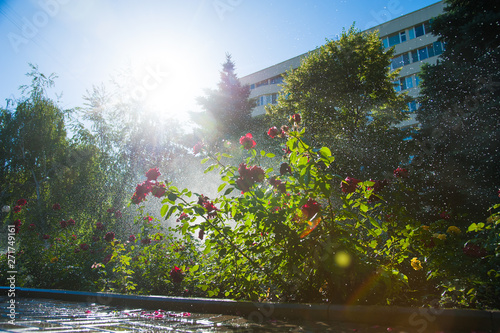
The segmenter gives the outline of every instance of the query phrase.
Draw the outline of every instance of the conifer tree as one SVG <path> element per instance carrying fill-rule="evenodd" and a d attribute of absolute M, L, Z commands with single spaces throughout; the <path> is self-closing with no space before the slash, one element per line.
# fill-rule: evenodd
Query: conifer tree
<path fill-rule="evenodd" d="M 499 34 L 500 6 L 492 1 L 469 1 L 447 0 L 444 13 L 435 18 L 431 25 L 432 32 L 446 45 L 446 50 L 435 65 L 426 64 L 422 67 L 421 102 L 417 119 L 422 123 L 419 139 L 423 148 L 418 154 L 418 164 L 428 175 L 428 187 L 433 188 L 434 200 L 458 211 L 466 207 L 467 213 L 483 215 L 486 208 L 498 200 L 497 195 L 500 176 L 500 165 L 498 161 L 500 157 L 500 124 L 498 120 L 500 104 L 500 39 Z"/>
<path fill-rule="evenodd" d="M 220 80 L 217 85 L 217 89 L 210 89 L 206 90 L 206 95 L 198 98 L 197 100 L 204 112 L 191 114 L 192 120 L 201 127 L 205 137 L 210 136 L 214 139 L 233 139 L 241 136 L 244 131 L 247 131 L 252 119 L 251 113 L 256 104 L 254 100 L 249 98 L 250 94 L 250 89 L 248 85 L 242 85 L 239 80 L 235 72 L 235 66 L 230 54 L 226 54 L 226 60 L 222 67 L 220 74 Z"/>

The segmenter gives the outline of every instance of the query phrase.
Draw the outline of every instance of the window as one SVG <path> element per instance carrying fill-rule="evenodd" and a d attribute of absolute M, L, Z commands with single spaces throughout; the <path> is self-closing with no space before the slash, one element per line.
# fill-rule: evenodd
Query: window
<path fill-rule="evenodd" d="M 406 41 L 406 33 L 407 32 L 403 31 L 399 33 L 400 35 L 400 37 L 401 43 Z"/>
<path fill-rule="evenodd" d="M 413 88 L 413 81 L 412 76 L 407 76 L 409 77 L 405 77 L 405 81 L 406 89 Z"/>
<path fill-rule="evenodd" d="M 270 84 L 279 84 L 283 82 L 283 78 L 280 74 L 279 76 L 276 76 L 270 79 Z"/>
<path fill-rule="evenodd" d="M 402 67 L 405 65 L 406 65 L 410 64 L 409 55 L 408 53 L 405 53 L 401 55 L 393 58 L 392 57 L 391 68 L 393 70 Z"/>
<path fill-rule="evenodd" d="M 431 22 L 429 21 L 427 21 L 423 23 L 424 25 L 425 34 L 427 34 L 431 32 L 431 30 L 430 26 Z"/>
<path fill-rule="evenodd" d="M 413 26 L 409 31 L 409 38 L 410 40 L 415 38 L 415 32 Z"/>
<path fill-rule="evenodd" d="M 428 58 L 428 56 L 427 47 L 423 47 L 425 48 L 418 49 L 418 56 L 420 61 Z"/>
<path fill-rule="evenodd" d="M 415 37 L 419 37 L 424 35 L 425 34 L 424 30 L 424 26 L 425 25 L 421 24 L 419 25 L 418 25 L 414 27 L 415 31 Z"/>
<path fill-rule="evenodd" d="M 421 80 L 420 79 L 418 75 L 415 75 L 415 80 L 417 88 L 418 87 L 420 83 Z"/>
<path fill-rule="evenodd" d="M 407 40 L 405 31 L 401 31 L 401 32 L 396 33 L 387 37 L 382 40 L 383 43 L 385 48 L 391 47 L 398 44 L 405 42 Z"/>
<path fill-rule="evenodd" d="M 259 106 L 263 106 L 269 104 L 277 104 L 278 94 L 276 93 L 272 94 L 264 95 L 258 97 L 257 100 L 257 105 Z"/>
<path fill-rule="evenodd" d="M 434 50 L 433 45 L 429 45 L 428 47 L 427 45 L 427 49 L 428 55 L 429 57 L 433 57 L 435 54 Z"/>
<path fill-rule="evenodd" d="M 419 61 L 435 56 L 442 54 L 444 48 L 442 43 L 440 42 L 434 42 L 434 43 L 426 46 L 417 50 L 413 50 L 411 53 L 412 58 L 412 62 L 416 62 Z"/>
<path fill-rule="evenodd" d="M 417 50 L 413 50 L 411 53 L 412 57 L 412 63 L 418 62 L 419 61 L 418 54 Z"/>
<path fill-rule="evenodd" d="M 443 53 L 443 50 L 442 43 L 437 41 L 433 43 L 434 51 L 435 55 L 439 55 Z"/>
<path fill-rule="evenodd" d="M 400 82 L 398 79 L 397 81 L 393 81 L 395 91 L 398 92 L 402 91 L 401 90 L 401 87 Z"/>
<path fill-rule="evenodd" d="M 268 81 L 267 79 L 262 81 L 261 81 L 257 83 L 256 82 L 256 87 L 259 87 L 264 85 L 268 85 Z"/>
<path fill-rule="evenodd" d="M 400 43 L 400 37 L 398 33 L 388 37 L 389 45 L 389 47 L 396 45 Z"/>
<path fill-rule="evenodd" d="M 255 89 L 255 84 L 251 84 L 250 87 L 250 89 Z"/>
<path fill-rule="evenodd" d="M 415 100 L 412 101 L 408 103 L 409 111 L 410 112 L 414 112 L 416 111 L 418 107 L 417 108 L 417 104 Z"/>
<path fill-rule="evenodd" d="M 406 90 L 407 88 L 406 82 L 405 78 L 401 78 L 400 81 L 400 90 Z"/>
<path fill-rule="evenodd" d="M 272 94 L 272 99 L 271 103 L 273 104 L 277 104 L 278 95 L 279 94 L 276 93 Z"/>

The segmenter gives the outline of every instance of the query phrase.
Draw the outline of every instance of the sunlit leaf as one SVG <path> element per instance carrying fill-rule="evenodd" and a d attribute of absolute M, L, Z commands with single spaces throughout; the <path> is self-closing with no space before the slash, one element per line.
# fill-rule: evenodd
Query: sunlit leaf
<path fill-rule="evenodd" d="M 218 192 L 220 192 L 224 189 L 227 184 L 228 183 L 222 183 L 218 188 Z"/>

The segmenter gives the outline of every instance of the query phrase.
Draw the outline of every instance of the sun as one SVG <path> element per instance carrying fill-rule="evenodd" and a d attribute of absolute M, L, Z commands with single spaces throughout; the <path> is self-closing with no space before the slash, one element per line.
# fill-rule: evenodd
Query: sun
<path fill-rule="evenodd" d="M 170 47 L 154 45 L 140 50 L 128 50 L 118 81 L 122 86 L 124 93 L 123 97 L 126 101 L 138 104 L 147 111 L 163 118 L 173 118 L 185 122 L 189 121 L 189 111 L 199 111 L 200 107 L 196 102 L 197 97 L 204 95 L 204 89 L 214 86 L 217 78 L 210 71 L 218 73 L 216 68 L 209 70 L 205 60 L 192 50 L 186 49 L 173 51 Z"/>

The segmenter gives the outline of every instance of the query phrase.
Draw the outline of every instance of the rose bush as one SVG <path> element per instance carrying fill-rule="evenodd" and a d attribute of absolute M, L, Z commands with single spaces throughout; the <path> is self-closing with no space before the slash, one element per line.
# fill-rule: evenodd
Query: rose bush
<path fill-rule="evenodd" d="M 211 198 L 160 180 L 161 172 L 157 167 L 145 172 L 146 179 L 136 186 L 130 202 L 137 210 L 133 226 L 120 231 L 115 220 L 123 215 L 120 210 L 109 208 L 106 219 L 89 222 L 90 228 L 81 228 L 78 220 L 64 218 L 64 208 L 57 204 L 52 205 L 54 222 L 42 231 L 36 223 L 23 223 L 28 210 L 24 198 L 11 204 L 20 208 L 7 213 L 17 233 L 18 246 L 16 254 L 20 286 L 192 296 L 227 297 L 236 299 L 338 303 L 347 304 L 381 304 L 421 305 L 440 299 L 443 305 L 499 308 L 500 227 L 499 206 L 494 207 L 485 222 L 475 223 L 442 208 L 436 210 L 434 220 L 423 223 L 404 204 L 410 197 L 418 201 L 418 186 L 412 183 L 412 168 L 398 167 L 389 174 L 389 179 L 365 180 L 335 173 L 335 159 L 328 148 L 312 148 L 305 140 L 300 115 L 290 117 L 291 126 L 272 126 L 267 133 L 270 139 L 281 142 L 283 156 L 261 150 L 250 132 L 240 138 L 240 150 L 233 153 L 211 151 L 201 142 L 194 147 L 195 154 L 201 154 L 206 173 L 218 171 L 221 179 L 217 196 Z M 148 200 L 159 200 L 162 204 L 160 214 L 175 225 L 167 229 L 161 221 L 147 213 L 144 203 Z M 0 259 L 3 275 L 7 270 L 7 255 Z"/>

